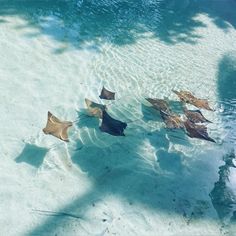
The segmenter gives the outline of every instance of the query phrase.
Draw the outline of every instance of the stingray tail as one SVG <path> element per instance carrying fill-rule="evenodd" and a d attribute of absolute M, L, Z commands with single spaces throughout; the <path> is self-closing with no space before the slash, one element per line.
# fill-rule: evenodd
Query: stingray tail
<path fill-rule="evenodd" d="M 179 92 L 173 89 L 172 88 L 172 92 L 173 92 L 178 95 L 179 93 Z"/>
<path fill-rule="evenodd" d="M 206 122 L 209 123 L 213 123 L 213 122 L 207 119 L 206 118 Z"/>
<path fill-rule="evenodd" d="M 211 142 L 216 143 L 216 141 L 210 137 L 208 136 L 209 137 L 204 137 L 204 139 Z"/>

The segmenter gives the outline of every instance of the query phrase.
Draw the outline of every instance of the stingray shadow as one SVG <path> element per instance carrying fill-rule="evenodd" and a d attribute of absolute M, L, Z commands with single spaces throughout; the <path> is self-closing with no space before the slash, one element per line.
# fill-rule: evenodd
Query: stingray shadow
<path fill-rule="evenodd" d="M 142 104 L 141 105 L 141 109 L 143 117 L 143 121 L 147 122 L 149 121 L 153 121 L 162 122 L 162 119 L 160 115 L 160 112 L 156 110 L 153 106 L 149 106 Z"/>
<path fill-rule="evenodd" d="M 169 152 L 165 150 L 161 149 L 162 150 L 157 151 L 157 154 L 156 152 L 158 162 L 161 168 L 161 169 L 169 171 L 179 173 L 177 172 L 181 172 L 182 168 L 182 166 L 181 155 L 180 155 L 177 153 Z"/>
<path fill-rule="evenodd" d="M 185 129 L 169 129 L 165 128 L 166 130 L 168 139 L 170 143 L 177 144 L 190 147 L 193 145 L 189 142 L 189 138 L 184 130 Z"/>
<path fill-rule="evenodd" d="M 24 148 L 21 153 L 15 160 L 18 163 L 24 162 L 29 164 L 37 168 L 40 167 L 43 162 L 44 158 L 48 151 L 48 149 L 46 148 L 40 147 L 33 144 L 26 143 L 24 147 Z"/>
<path fill-rule="evenodd" d="M 172 111 L 176 113 L 183 114 L 183 103 L 181 101 L 175 100 L 169 100 L 168 102 L 170 106 Z"/>
<path fill-rule="evenodd" d="M 99 123 L 100 123 L 98 118 L 96 117 L 90 116 L 88 113 L 87 109 L 81 109 L 78 111 L 77 112 L 78 121 L 76 123 L 76 127 L 81 128 L 85 127 L 89 128 L 93 128 L 98 129 L 99 127 Z"/>

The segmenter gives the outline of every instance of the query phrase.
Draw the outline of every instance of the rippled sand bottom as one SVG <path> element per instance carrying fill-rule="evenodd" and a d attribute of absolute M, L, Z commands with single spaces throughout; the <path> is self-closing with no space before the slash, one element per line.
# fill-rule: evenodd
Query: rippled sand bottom
<path fill-rule="evenodd" d="M 118 46 L 107 42 L 98 47 L 88 44 L 79 49 L 74 48 L 66 42 L 59 42 L 48 36 L 39 33 L 39 29 L 28 26 L 26 21 L 19 17 L 3 16 L 5 23 L 0 25 L 0 89 L 1 99 L 0 132 L 2 136 L 0 143 L 1 154 L 0 163 L 0 235 L 7 235 L 178 235 L 201 235 L 214 236 L 224 234 L 233 235 L 236 226 L 230 222 L 233 212 L 231 208 L 220 221 L 219 214 L 212 203 L 210 194 L 219 178 L 218 169 L 225 164 L 221 158 L 231 151 L 235 143 L 235 129 L 223 115 L 225 111 L 224 104 L 220 101 L 218 83 L 221 63 L 228 58 L 235 63 L 236 33 L 234 27 L 229 28 L 227 34 L 213 23 L 208 16 L 203 14 L 196 17 L 199 21 L 204 23 L 207 27 L 197 28 L 195 34 L 201 36 L 196 43 L 179 43 L 171 45 L 162 42 L 151 33 L 145 33 L 133 44 Z M 193 91 L 196 96 L 208 99 L 215 112 L 203 111 L 204 115 L 214 123 L 208 125 L 209 133 L 217 142 L 216 144 L 189 138 L 183 132 L 171 131 L 166 129 L 157 112 L 145 101 L 144 97 L 155 97 L 168 99 L 173 109 L 178 112 L 181 110 L 176 95 L 171 92 L 172 89 Z M 116 92 L 117 100 L 108 105 L 108 110 L 113 117 L 123 121 L 129 122 L 125 137 L 113 137 L 99 131 L 99 120 L 91 118 L 83 118 L 70 129 L 70 142 L 66 143 L 44 134 L 42 130 L 46 123 L 48 110 L 63 120 L 76 120 L 85 108 L 84 97 L 101 103 L 98 96 L 103 85 Z M 230 177 L 228 183 L 232 196 L 236 194 L 236 176 L 234 168 L 229 167 Z M 59 25 L 55 18 L 45 18 L 45 24 L 53 24 L 55 31 Z M 229 69 L 235 69 L 233 62 Z"/>

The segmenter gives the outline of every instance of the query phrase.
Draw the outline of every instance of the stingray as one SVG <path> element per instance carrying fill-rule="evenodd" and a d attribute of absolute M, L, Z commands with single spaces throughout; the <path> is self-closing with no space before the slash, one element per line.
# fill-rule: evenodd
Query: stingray
<path fill-rule="evenodd" d="M 209 105 L 208 101 L 205 99 L 201 99 L 197 98 L 189 92 L 187 91 L 181 91 L 179 92 L 175 90 L 171 90 L 176 94 L 177 94 L 177 95 L 182 102 L 188 103 L 193 105 L 199 108 L 203 108 L 207 110 L 213 111 L 213 110 Z"/>
<path fill-rule="evenodd" d="M 166 113 L 170 114 L 171 112 L 171 110 L 168 103 L 164 100 L 162 99 L 158 99 L 146 98 L 147 101 L 151 103 L 156 110 L 165 112 Z"/>
<path fill-rule="evenodd" d="M 179 98 L 182 102 L 191 103 L 191 101 L 195 99 L 195 98 L 190 92 L 186 91 L 181 91 L 179 92 L 175 90 L 172 90 Z"/>
<path fill-rule="evenodd" d="M 197 106 L 195 107 L 201 108 L 212 111 L 214 111 L 209 105 L 208 101 L 205 99 L 200 99 L 196 98 L 192 103 L 192 105 Z"/>
<path fill-rule="evenodd" d="M 104 110 L 103 109 L 102 121 L 102 125 L 101 123 L 100 130 L 103 132 L 105 132 L 112 135 L 117 136 L 125 136 L 124 131 L 127 126 L 127 123 L 123 122 L 120 121 L 113 118 Z"/>
<path fill-rule="evenodd" d="M 86 98 L 85 97 L 85 102 L 87 106 L 88 111 L 91 116 L 94 116 L 98 118 L 102 119 L 102 113 L 105 109 L 106 111 L 106 107 L 105 105 L 96 103 Z"/>
<path fill-rule="evenodd" d="M 48 118 L 46 126 L 43 130 L 44 133 L 46 134 L 50 134 L 64 141 L 69 141 L 67 132 L 68 128 L 72 126 L 73 123 L 69 121 L 62 121 L 60 120 L 56 117 L 50 112 L 48 110 Z"/>
<path fill-rule="evenodd" d="M 102 99 L 111 100 L 115 100 L 115 93 L 108 90 L 103 86 L 101 93 L 99 97 Z"/>
<path fill-rule="evenodd" d="M 161 116 L 163 120 L 166 125 L 166 127 L 171 129 L 174 128 L 184 128 L 183 122 L 180 116 L 174 113 L 170 114 L 166 113 L 162 111 L 160 111 Z"/>
<path fill-rule="evenodd" d="M 195 124 L 189 120 L 188 120 L 184 122 L 184 125 L 187 132 L 187 135 L 192 138 L 194 138 L 203 139 L 211 142 L 215 142 L 215 140 L 210 137 L 209 136 L 207 131 L 207 127 L 203 125 L 199 125 Z"/>
<path fill-rule="evenodd" d="M 184 113 L 185 115 L 188 119 L 189 120 L 194 123 L 203 123 L 205 122 L 212 123 L 212 122 L 206 119 L 201 112 L 202 111 L 196 110 L 188 110 L 185 106 L 184 108 Z"/>

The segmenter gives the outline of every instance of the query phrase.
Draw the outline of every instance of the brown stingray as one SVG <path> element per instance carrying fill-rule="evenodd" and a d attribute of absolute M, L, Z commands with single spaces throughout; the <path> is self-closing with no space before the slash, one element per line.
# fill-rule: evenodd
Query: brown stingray
<path fill-rule="evenodd" d="M 187 135 L 192 138 L 197 138 L 206 140 L 211 142 L 215 142 L 216 141 L 211 138 L 210 138 L 207 132 L 207 127 L 203 125 L 197 125 L 192 122 L 189 120 L 188 120 L 184 122 L 184 125 L 187 132 Z"/>
<path fill-rule="evenodd" d="M 50 134 L 64 141 L 69 141 L 67 131 L 68 128 L 72 126 L 73 123 L 69 121 L 62 121 L 60 120 L 56 117 L 50 112 L 48 110 L 48 118 L 46 126 L 43 130 L 44 133 L 46 134 Z"/>
<path fill-rule="evenodd" d="M 99 97 L 102 99 L 111 100 L 115 100 L 115 93 L 108 90 L 103 86 L 101 93 Z"/>
<path fill-rule="evenodd" d="M 87 106 L 88 111 L 91 116 L 94 116 L 99 118 L 102 119 L 102 115 L 104 110 L 106 110 L 106 106 L 105 105 L 96 103 L 86 98 L 85 97 L 85 102 Z"/>
<path fill-rule="evenodd" d="M 160 111 L 161 116 L 163 120 L 166 125 L 167 128 L 184 128 L 184 125 L 182 120 L 180 116 L 174 113 L 170 114 L 166 113 L 162 111 Z"/>
<path fill-rule="evenodd" d="M 209 105 L 208 101 L 205 99 L 200 99 L 196 98 L 193 102 L 192 100 L 192 105 L 193 105 L 199 108 L 203 108 L 207 110 L 214 111 Z"/>
<path fill-rule="evenodd" d="M 171 112 L 171 110 L 168 103 L 164 100 L 162 99 L 158 99 L 146 98 L 147 101 L 151 103 L 156 110 L 165 112 L 166 113 L 170 114 Z"/>
<path fill-rule="evenodd" d="M 180 100 L 187 103 L 191 103 L 195 98 L 190 92 L 186 91 L 181 91 L 179 92 L 175 90 L 171 90 L 179 97 Z"/>
<path fill-rule="evenodd" d="M 189 92 L 187 91 L 183 91 L 177 92 L 179 91 L 172 90 L 176 95 L 177 93 L 177 95 L 182 102 L 183 100 L 183 102 L 191 104 L 199 108 L 203 108 L 207 110 L 213 111 L 213 110 L 209 105 L 208 101 L 205 99 L 201 99 L 197 98 Z"/>
<path fill-rule="evenodd" d="M 207 122 L 212 123 L 212 122 L 206 119 L 201 112 L 202 111 L 196 110 L 188 110 L 185 106 L 184 108 L 184 113 L 185 115 L 188 119 L 189 120 L 194 123 L 202 123 Z"/>

